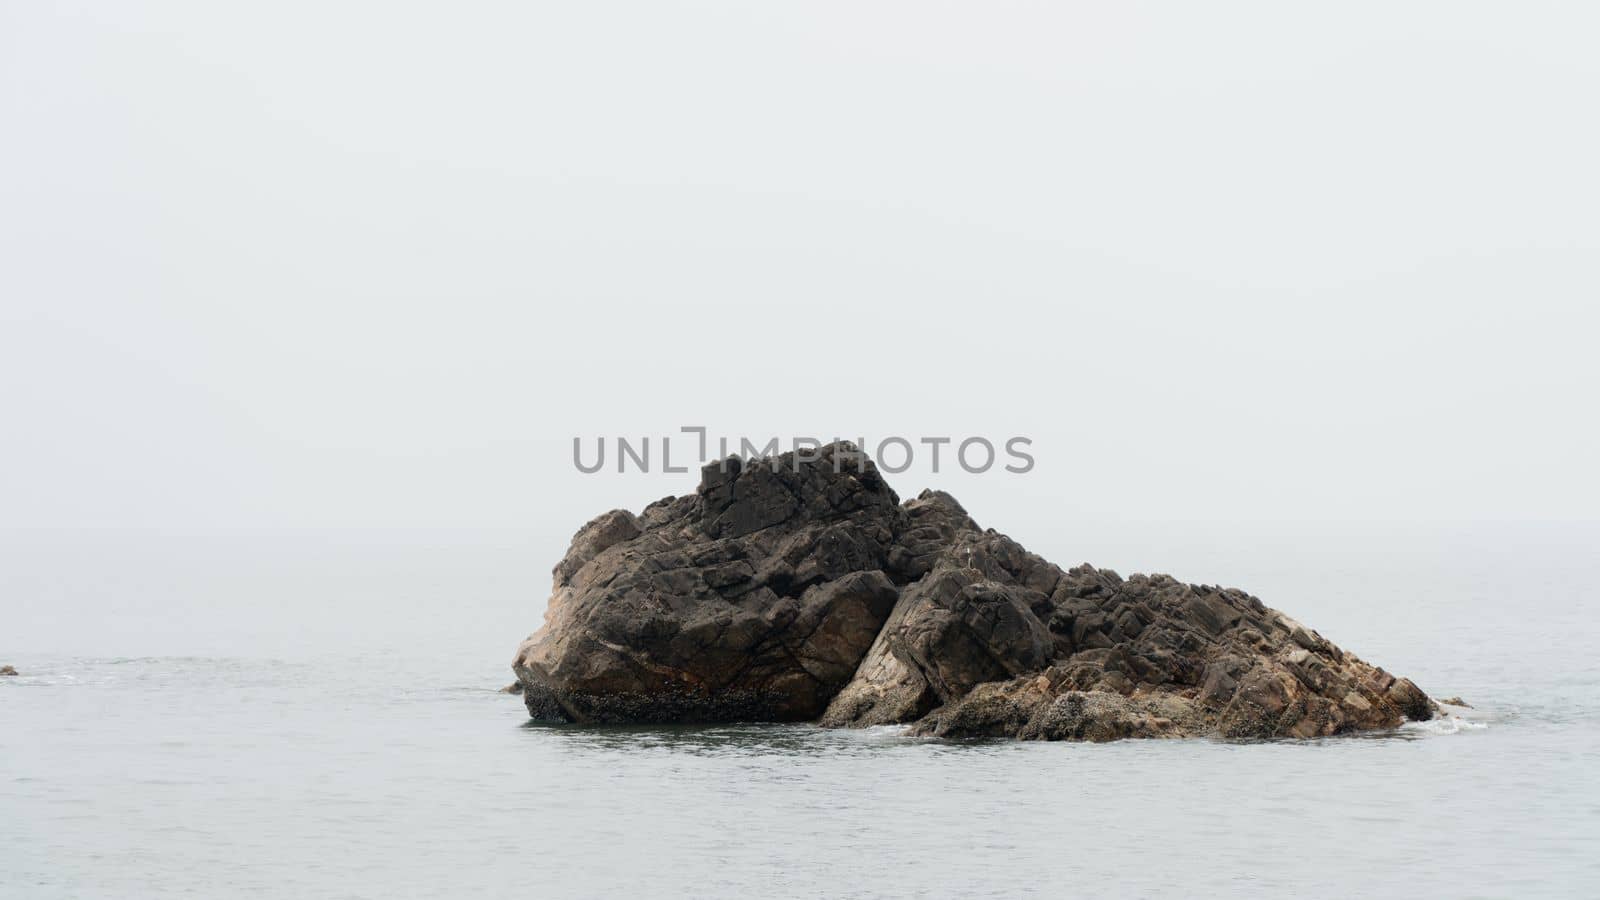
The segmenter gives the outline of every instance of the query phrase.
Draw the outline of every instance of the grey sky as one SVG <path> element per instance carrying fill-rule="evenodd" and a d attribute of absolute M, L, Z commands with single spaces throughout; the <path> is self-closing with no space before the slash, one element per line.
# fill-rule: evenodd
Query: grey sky
<path fill-rule="evenodd" d="M 207 529 L 324 527 L 573 528 L 597 511 L 691 489 L 693 476 L 578 475 L 569 461 L 572 435 L 657 435 L 696 423 L 722 434 L 1033 436 L 1037 468 L 1028 476 L 908 473 L 893 480 L 904 495 L 932 485 L 955 491 L 986 525 L 1042 529 L 1056 500 L 1082 519 L 1592 519 L 1600 508 L 1594 306 L 1600 293 L 1596 14 L 1589 4 L 1416 4 L 692 3 L 255 4 L 37 2 L 0 6 L 0 527 Z"/>

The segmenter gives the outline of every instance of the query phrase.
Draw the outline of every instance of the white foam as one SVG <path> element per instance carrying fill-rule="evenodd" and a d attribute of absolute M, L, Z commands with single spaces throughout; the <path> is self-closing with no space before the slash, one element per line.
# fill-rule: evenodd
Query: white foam
<path fill-rule="evenodd" d="M 1428 721 L 1414 722 L 1406 722 L 1401 726 L 1402 730 L 1417 731 L 1429 734 L 1449 735 L 1469 731 L 1482 730 L 1488 728 L 1487 723 L 1475 722 L 1447 713 Z"/>

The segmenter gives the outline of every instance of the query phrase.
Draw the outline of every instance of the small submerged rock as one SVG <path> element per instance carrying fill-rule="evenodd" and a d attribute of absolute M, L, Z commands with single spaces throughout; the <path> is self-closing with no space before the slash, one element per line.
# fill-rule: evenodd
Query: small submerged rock
<path fill-rule="evenodd" d="M 558 566 L 544 626 L 520 646 L 513 667 L 531 717 L 545 722 L 682 723 L 813 720 L 832 727 L 910 723 L 917 734 L 951 737 L 1007 736 L 1025 739 L 1103 741 L 1132 737 L 1314 737 L 1430 719 L 1437 708 L 1417 686 L 1360 660 L 1289 617 L 1236 589 L 1183 583 L 1165 575 L 1121 575 L 1084 564 L 1065 571 L 992 529 L 981 529 L 951 495 L 928 490 L 904 504 L 852 444 L 838 442 L 807 458 L 782 457 L 708 464 L 695 494 L 653 502 L 639 516 L 622 509 L 606 513 L 581 528 Z"/>
<path fill-rule="evenodd" d="M 1470 709 L 1476 708 L 1458 696 L 1440 700 L 1439 704 Z"/>
<path fill-rule="evenodd" d="M 19 674 L 17 670 L 11 665 L 0 666 L 0 676 L 18 676 Z"/>
<path fill-rule="evenodd" d="M 502 693 L 518 695 L 523 693 L 524 687 L 520 681 L 515 681 L 499 689 L 498 692 Z"/>

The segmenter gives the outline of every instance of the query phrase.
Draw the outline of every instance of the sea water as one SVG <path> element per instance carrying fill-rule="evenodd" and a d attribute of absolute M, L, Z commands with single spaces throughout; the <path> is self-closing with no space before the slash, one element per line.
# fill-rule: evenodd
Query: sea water
<path fill-rule="evenodd" d="M 23 673 L 0 681 L 0 895 L 7 898 L 332 897 L 582 897 L 1455 896 L 1600 896 L 1600 534 L 1588 526 L 1503 526 L 1396 533 L 1152 528 L 1082 553 L 1028 544 L 1062 563 L 1089 561 L 1244 587 L 1362 657 L 1410 677 L 1435 696 L 1462 695 L 1474 708 L 1390 732 L 1306 742 L 1138 741 L 1093 745 L 915 739 L 894 728 L 830 731 L 803 725 L 648 728 L 551 727 L 528 724 L 518 698 L 500 693 L 516 642 L 538 624 L 549 567 L 516 536 L 12 535 L 0 560 L 0 659 Z"/>

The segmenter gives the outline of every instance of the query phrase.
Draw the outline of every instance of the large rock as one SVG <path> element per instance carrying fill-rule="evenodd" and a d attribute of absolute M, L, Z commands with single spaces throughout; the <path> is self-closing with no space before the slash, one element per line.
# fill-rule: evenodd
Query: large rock
<path fill-rule="evenodd" d="M 816 718 L 854 673 L 900 597 L 886 563 L 903 510 L 874 467 L 852 457 L 853 447 L 832 445 L 815 459 L 797 464 L 793 455 L 747 464 L 732 459 L 705 467 L 697 494 L 655 502 L 637 517 L 619 509 L 585 524 L 557 569 L 544 627 L 522 646 L 513 665 L 534 718 L 591 722 L 702 722 L 744 720 L 804 720 Z"/>
<path fill-rule="evenodd" d="M 818 720 L 828 726 L 912 723 L 918 733 L 952 737 L 989 736 L 1090 741 L 1209 734 L 1233 737 L 1321 736 L 1430 718 L 1436 707 L 1414 684 L 1361 661 L 1237 589 L 1183 584 L 1165 575 L 1122 577 L 1087 565 L 1064 571 L 995 531 L 982 531 L 949 494 L 928 491 L 902 505 L 874 467 L 847 443 L 812 454 L 710 464 L 695 495 L 659 500 L 637 516 L 619 509 L 585 524 L 558 566 L 544 626 L 520 647 L 513 665 L 529 712 L 537 720 L 600 723 Z"/>

